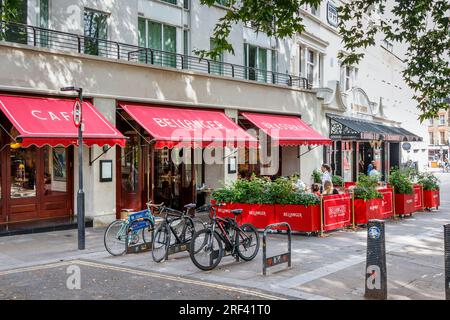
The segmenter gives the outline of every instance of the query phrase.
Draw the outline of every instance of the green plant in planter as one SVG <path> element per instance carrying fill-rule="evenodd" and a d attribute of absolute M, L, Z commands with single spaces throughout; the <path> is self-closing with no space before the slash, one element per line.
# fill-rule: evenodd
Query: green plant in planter
<path fill-rule="evenodd" d="M 353 190 L 355 199 L 360 199 L 369 200 L 378 198 L 382 198 L 382 194 L 376 190 L 377 184 L 378 186 L 378 181 L 377 177 L 373 176 L 369 176 L 362 174 L 361 174 L 358 179 L 357 185 L 356 186 Z"/>
<path fill-rule="evenodd" d="M 291 194 L 288 199 L 288 203 L 285 204 L 289 204 L 294 205 L 311 206 L 316 205 L 320 203 L 320 199 L 317 195 L 309 193 L 303 192 L 298 192 Z"/>
<path fill-rule="evenodd" d="M 393 186 L 395 194 L 413 194 L 413 184 L 410 178 L 410 173 L 403 170 L 393 169 L 395 170 L 391 170 L 389 178 L 389 183 Z"/>
<path fill-rule="evenodd" d="M 332 182 L 333 186 L 340 187 L 344 186 L 344 181 L 342 177 L 337 175 L 333 175 L 332 178 Z"/>
<path fill-rule="evenodd" d="M 312 176 L 313 180 L 313 183 L 321 183 L 322 181 L 322 172 L 320 170 L 314 169 L 311 176 Z"/>
<path fill-rule="evenodd" d="M 291 179 L 281 177 L 277 179 L 269 184 L 268 193 L 269 198 L 270 196 L 270 203 L 275 204 L 289 204 L 289 199 L 295 192 L 293 183 Z"/>
<path fill-rule="evenodd" d="M 417 183 L 423 186 L 423 190 L 427 190 L 435 191 L 439 189 L 440 180 L 433 174 L 431 173 L 426 172 L 424 173 L 419 173 L 417 176 Z"/>
<path fill-rule="evenodd" d="M 233 191 L 230 187 L 224 187 L 214 190 L 212 193 L 212 198 L 218 202 L 219 203 L 229 203 L 233 201 L 233 196 L 234 198 Z"/>

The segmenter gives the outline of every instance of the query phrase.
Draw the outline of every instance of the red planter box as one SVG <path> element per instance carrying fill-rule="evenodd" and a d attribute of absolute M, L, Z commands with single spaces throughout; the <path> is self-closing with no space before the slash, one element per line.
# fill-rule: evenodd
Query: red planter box
<path fill-rule="evenodd" d="M 340 194 L 338 195 L 329 195 L 323 197 L 323 230 L 328 231 L 342 228 L 351 225 L 351 199 L 350 194 Z"/>
<path fill-rule="evenodd" d="M 228 217 L 230 218 L 234 218 L 235 216 L 235 215 L 231 213 L 231 210 L 238 209 L 243 209 L 244 211 L 244 206 L 246 206 L 246 204 L 227 203 L 221 207 L 217 207 L 217 217 L 224 218 Z M 241 215 L 236 216 L 236 217 L 236 221 L 240 224 L 241 219 Z M 213 211 L 210 212 L 210 217 L 212 217 L 213 213 Z M 212 205 L 216 202 L 211 201 Z"/>
<path fill-rule="evenodd" d="M 434 208 L 438 209 L 438 208 L 440 205 L 440 190 L 434 190 L 436 191 L 428 190 L 424 190 L 423 195 L 424 193 L 424 207 L 427 208 Z"/>
<path fill-rule="evenodd" d="M 307 206 L 297 205 L 275 205 L 275 213 L 276 223 L 283 222 L 287 222 L 290 226 L 292 231 L 303 232 L 316 232 L 320 231 L 320 205 Z M 282 230 L 286 228 L 283 227 L 278 229 Z"/>
<path fill-rule="evenodd" d="M 367 224 L 368 220 L 375 219 L 383 219 L 382 212 L 382 203 L 383 199 L 377 198 L 379 199 L 372 199 L 368 200 L 360 199 L 354 199 L 355 220 L 355 224 Z"/>
<path fill-rule="evenodd" d="M 414 185 L 414 207 L 415 211 L 422 211 L 424 207 L 423 206 L 423 195 L 422 193 L 423 189 L 421 185 Z"/>
<path fill-rule="evenodd" d="M 267 226 L 271 224 L 276 222 L 274 205 L 268 204 L 244 204 L 241 205 L 244 210 L 241 216 L 240 224 L 251 223 L 255 228 L 259 229 L 263 229 Z"/>
<path fill-rule="evenodd" d="M 394 197 L 394 192 L 392 188 L 385 188 L 381 189 L 378 189 L 378 193 L 379 192 L 384 196 L 381 200 L 381 206 L 380 219 L 386 219 L 392 217 L 394 213 L 394 203 L 393 205 Z"/>
<path fill-rule="evenodd" d="M 398 215 L 412 214 L 415 210 L 414 205 L 414 194 L 395 194 L 395 213 Z"/>
<path fill-rule="evenodd" d="M 344 182 L 344 188 L 346 189 L 350 188 L 348 187 L 356 186 L 356 182 Z"/>

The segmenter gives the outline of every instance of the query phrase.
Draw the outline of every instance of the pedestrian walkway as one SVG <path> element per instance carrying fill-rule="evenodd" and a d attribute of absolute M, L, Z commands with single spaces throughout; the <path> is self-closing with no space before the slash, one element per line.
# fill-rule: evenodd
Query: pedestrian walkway
<path fill-rule="evenodd" d="M 168 261 L 158 264 L 152 261 L 151 253 L 131 254 L 118 257 L 110 256 L 103 248 L 103 229 L 92 229 L 87 229 L 86 251 L 77 251 L 77 234 L 75 230 L 6 237 L 0 238 L 0 272 L 23 267 L 81 259 L 90 263 L 126 268 L 130 270 L 143 270 L 165 275 L 254 290 L 261 290 L 275 296 L 284 295 L 291 298 L 308 299 L 363 299 L 365 275 L 366 241 L 366 229 L 360 229 L 353 231 L 344 230 L 331 233 L 322 238 L 294 235 L 292 243 L 292 268 L 286 271 L 282 265 L 274 267 L 284 271 L 274 273 L 270 271 L 268 276 L 262 276 L 262 249 L 252 262 L 236 262 L 230 257 L 225 257 L 217 269 L 207 272 L 201 271 L 194 266 L 186 252 L 170 256 Z M 415 213 L 411 218 L 388 220 L 386 224 L 388 291 L 388 299 L 444 299 L 444 289 L 443 225 L 450 222 L 450 200 L 447 195 L 450 190 L 450 175 L 440 174 L 442 199 L 439 211 Z M 269 255 L 286 251 L 286 236 L 279 234 L 269 235 L 268 246 Z M 119 272 L 116 277 L 127 277 Z M 118 281 L 117 291 L 123 283 Z M 5 275 L 0 274 L 0 283 Z"/>

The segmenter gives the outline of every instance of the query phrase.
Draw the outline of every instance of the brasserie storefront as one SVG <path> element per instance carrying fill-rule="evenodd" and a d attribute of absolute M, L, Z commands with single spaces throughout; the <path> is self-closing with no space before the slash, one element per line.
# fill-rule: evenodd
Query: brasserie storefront
<path fill-rule="evenodd" d="M 334 143 L 328 151 L 328 157 L 335 175 L 343 176 L 345 182 L 357 181 L 359 174 L 368 174 L 368 166 L 373 160 L 375 165 L 382 176 L 382 180 L 386 182 L 390 169 L 401 166 L 401 144 L 404 142 L 411 142 L 422 141 L 422 138 L 400 127 L 396 127 L 373 121 L 366 120 L 335 114 L 327 114 L 330 130 L 330 137 Z"/>
<path fill-rule="evenodd" d="M 74 214 L 74 150 L 77 145 L 78 130 L 73 121 L 72 113 L 75 99 L 55 98 L 36 96 L 22 96 L 11 94 L 0 94 L 0 165 L 1 196 L 0 203 L 0 225 L 21 222 L 31 222 L 59 218 L 71 218 Z M 125 138 L 95 108 L 91 103 L 86 100 L 83 104 L 83 126 L 84 144 L 89 147 L 95 145 L 104 146 L 125 145 Z"/>
<path fill-rule="evenodd" d="M 117 157 L 116 206 L 118 215 L 122 210 L 137 210 L 142 208 L 148 200 L 158 203 L 162 203 L 176 209 L 182 209 L 184 205 L 193 202 L 200 206 L 206 202 L 208 198 L 204 187 L 208 170 L 218 168 L 218 179 L 223 180 L 223 165 L 230 159 L 224 153 L 226 149 L 247 148 L 257 148 L 257 140 L 247 133 L 221 110 L 199 109 L 193 109 L 174 106 L 150 105 L 122 102 L 118 102 L 116 127 L 128 138 L 126 148 L 118 148 L 116 153 Z"/>

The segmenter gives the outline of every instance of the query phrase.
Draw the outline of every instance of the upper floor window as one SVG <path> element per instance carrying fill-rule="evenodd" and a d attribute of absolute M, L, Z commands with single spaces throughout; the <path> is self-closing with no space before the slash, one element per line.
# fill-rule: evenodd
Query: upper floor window
<path fill-rule="evenodd" d="M 139 18 L 138 23 L 138 36 L 139 46 L 152 49 L 156 51 L 144 52 L 140 55 L 139 59 L 155 64 L 166 66 L 176 67 L 177 62 L 177 58 L 176 54 L 177 50 L 176 39 L 177 29 L 176 27 L 167 25 L 142 18 Z"/>
<path fill-rule="evenodd" d="M 318 52 L 312 49 L 305 47 L 300 47 L 300 52 L 299 71 L 300 77 L 303 77 L 307 79 L 310 86 L 318 87 L 321 86 L 322 81 L 323 59 L 322 55 Z"/>
<path fill-rule="evenodd" d="M 39 12 L 37 17 L 38 25 L 38 26 L 42 28 L 47 29 L 49 28 L 49 0 L 39 0 Z M 49 43 L 49 36 L 48 31 L 44 30 L 38 30 L 37 34 L 35 35 L 38 37 L 39 43 L 41 47 L 48 47 Z"/>
<path fill-rule="evenodd" d="M 312 6 L 308 4 L 303 4 L 301 7 L 301 8 L 315 16 L 319 17 L 320 15 L 320 6 Z"/>
<path fill-rule="evenodd" d="M 176 5 L 177 5 L 177 0 L 161 0 L 161 1 Z"/>
<path fill-rule="evenodd" d="M 10 21 L 23 24 L 27 24 L 28 6 L 27 0 L 17 0 L 13 1 L 9 0 L 0 0 L 0 12 L 2 13 L 1 18 L 4 18 Z M 10 42 L 14 42 L 18 43 L 27 44 L 28 37 L 26 28 L 19 25 L 7 25 L 0 33 L 0 40 L 5 40 Z M 8 12 L 13 13 L 9 16 L 3 17 L 3 13 Z"/>
<path fill-rule="evenodd" d="M 429 132 L 430 141 L 430 145 L 434 145 L 434 136 L 433 132 Z"/>
<path fill-rule="evenodd" d="M 210 73 L 214 74 L 223 75 L 223 60 L 224 62 L 223 51 L 219 56 L 218 58 L 214 59 L 214 61 L 210 62 Z M 217 45 L 215 40 L 212 37 L 210 40 L 210 48 L 211 50 L 215 49 Z"/>
<path fill-rule="evenodd" d="M 431 118 L 429 120 L 429 125 L 432 126 L 434 125 L 434 120 L 435 119 Z"/>
<path fill-rule="evenodd" d="M 439 118 L 439 124 L 441 125 L 445 125 L 445 115 L 440 115 Z"/>
<path fill-rule="evenodd" d="M 230 4 L 229 0 L 216 0 L 215 2 L 220 5 L 228 7 L 230 6 Z"/>
<path fill-rule="evenodd" d="M 273 60 L 272 57 L 267 58 L 270 53 L 273 54 L 273 51 L 264 48 L 251 45 L 247 44 L 244 44 L 244 62 L 246 69 L 246 78 L 252 80 L 267 82 L 268 78 L 267 77 L 269 68 L 268 67 L 268 61 L 272 63 Z M 275 70 L 277 67 L 273 64 L 271 70 Z"/>
<path fill-rule="evenodd" d="M 107 22 L 108 18 L 108 14 L 103 12 L 85 8 L 84 13 L 84 51 L 86 54 L 99 55 L 106 55 L 106 51 L 107 47 L 106 41 L 101 40 L 107 40 L 108 32 L 108 27 Z"/>
<path fill-rule="evenodd" d="M 358 73 L 358 68 L 349 66 L 341 66 L 341 75 L 340 79 L 341 85 L 341 90 L 346 91 L 350 90 L 357 85 Z"/>

